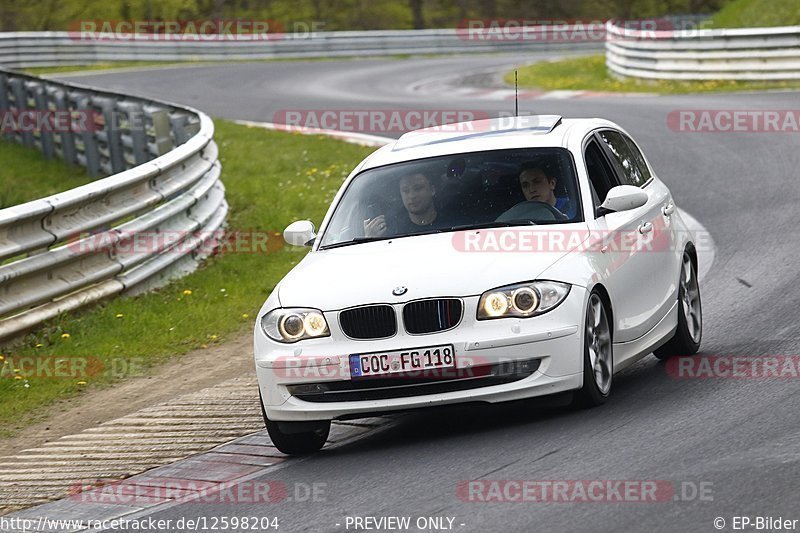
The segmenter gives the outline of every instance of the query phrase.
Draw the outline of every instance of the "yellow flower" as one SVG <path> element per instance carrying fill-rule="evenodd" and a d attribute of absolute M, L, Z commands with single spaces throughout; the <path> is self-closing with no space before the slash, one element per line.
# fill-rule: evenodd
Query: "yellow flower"
<path fill-rule="evenodd" d="M 0 362 L 4 361 L 5 359 L 3 355 L 0 355 Z"/>
<path fill-rule="evenodd" d="M 119 319 L 119 318 L 123 318 L 124 316 L 124 314 L 120 313 L 118 313 L 114 316 Z"/>
<path fill-rule="evenodd" d="M 205 344 L 204 344 L 200 346 L 202 347 L 200 348 L 206 349 L 209 347 Z"/>
<path fill-rule="evenodd" d="M 185 289 L 182 294 L 187 296 L 192 294 L 192 290 L 188 289 Z"/>
<path fill-rule="evenodd" d="M 209 337 L 212 341 L 217 339 L 219 337 L 215 334 L 210 335 Z"/>
<path fill-rule="evenodd" d="M 18 375 L 13 377 L 15 378 L 13 379 L 18 380 L 22 380 L 23 378 L 23 377 Z"/>
<path fill-rule="evenodd" d="M 43 347 L 44 345 L 42 343 L 38 343 L 34 346 L 37 348 Z"/>
<path fill-rule="evenodd" d="M 243 313 L 242 316 L 243 319 L 247 319 L 249 318 L 249 314 L 247 313 Z M 1 358 L 0 360 L 2 360 Z"/>
<path fill-rule="evenodd" d="M 77 385 L 82 386 L 87 384 L 87 382 L 85 381 L 79 381 L 78 380 Z"/>
<path fill-rule="evenodd" d="M 70 334 L 68 333 L 63 333 L 61 336 L 62 339 L 68 339 L 70 338 Z"/>

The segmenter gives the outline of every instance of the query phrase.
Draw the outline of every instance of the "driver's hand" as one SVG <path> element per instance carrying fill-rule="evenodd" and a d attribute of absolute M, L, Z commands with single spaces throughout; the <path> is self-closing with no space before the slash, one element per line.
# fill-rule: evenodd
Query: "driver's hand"
<path fill-rule="evenodd" d="M 384 235 L 387 230 L 386 223 L 384 215 L 380 215 L 372 219 L 365 220 L 364 223 L 365 236 L 370 237 L 379 237 Z"/>

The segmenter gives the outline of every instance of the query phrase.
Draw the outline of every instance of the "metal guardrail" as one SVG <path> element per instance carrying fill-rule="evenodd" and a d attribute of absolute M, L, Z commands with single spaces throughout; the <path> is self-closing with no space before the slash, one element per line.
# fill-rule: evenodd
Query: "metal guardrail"
<path fill-rule="evenodd" d="M 0 68 L 0 112 L 16 115 L 68 112 L 90 118 L 94 125 L 80 130 L 3 131 L 2 138 L 38 148 L 47 156 L 86 166 L 92 174 L 107 176 L 88 184 L 38 200 L 0 209 L 0 340 L 12 337 L 64 312 L 122 293 L 135 293 L 157 286 L 191 271 L 212 249 L 228 210 L 211 119 L 199 111 L 154 100 L 139 98 L 38 78 Z"/>
<path fill-rule="evenodd" d="M 451 28 L 423 30 L 349 31 L 274 34 L 267 40 L 213 40 L 187 41 L 167 40 L 162 36 L 140 35 L 127 39 L 114 38 L 110 35 L 104 41 L 102 36 L 81 38 L 80 34 L 68 32 L 30 32 L 0 33 L 0 65 L 19 67 L 78 65 L 117 61 L 197 61 L 253 60 L 277 58 L 363 56 L 518 51 L 527 50 L 600 49 L 603 44 L 601 40 L 583 42 L 525 38 L 520 34 L 518 39 L 512 35 L 503 37 L 470 38 L 468 30 Z"/>
<path fill-rule="evenodd" d="M 800 26 L 786 27 L 734 29 L 707 29 L 672 31 L 644 31 L 622 28 L 609 21 L 606 28 L 606 63 L 611 72 L 619 76 L 652 79 L 687 80 L 793 80 L 800 79 Z"/>

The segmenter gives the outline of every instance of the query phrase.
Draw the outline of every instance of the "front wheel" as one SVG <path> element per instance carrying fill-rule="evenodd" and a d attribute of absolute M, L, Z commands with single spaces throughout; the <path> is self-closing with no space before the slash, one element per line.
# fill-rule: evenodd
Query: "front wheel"
<path fill-rule="evenodd" d="M 578 392 L 576 399 L 577 404 L 584 407 L 592 407 L 605 403 L 610 394 L 613 375 L 613 360 L 612 333 L 608 318 L 608 313 L 602 300 L 597 292 L 592 292 L 588 300 L 584 336 L 583 373 L 583 386 Z"/>
<path fill-rule="evenodd" d="M 691 355 L 698 352 L 702 336 L 702 311 L 699 287 L 696 268 L 688 253 L 684 251 L 680 276 L 678 300 L 678 323 L 677 328 L 673 336 L 666 344 L 654 351 L 654 355 L 658 358 L 664 360 L 676 355 Z"/>
<path fill-rule="evenodd" d="M 267 420 L 266 426 L 271 439 L 278 450 L 289 455 L 304 455 L 319 451 L 327 441 L 331 425 L 330 421 L 298 422 L 277 422 Z"/>
<path fill-rule="evenodd" d="M 263 400 L 259 397 L 262 413 L 270 439 L 278 450 L 288 455 L 305 455 L 319 451 L 326 443 L 330 430 L 331 424 L 330 420 L 303 422 L 276 422 L 268 419 L 263 404 Z"/>

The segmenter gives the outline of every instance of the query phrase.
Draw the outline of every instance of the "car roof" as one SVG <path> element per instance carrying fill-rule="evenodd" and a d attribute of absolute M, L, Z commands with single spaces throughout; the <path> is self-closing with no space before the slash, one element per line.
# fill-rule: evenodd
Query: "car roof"
<path fill-rule="evenodd" d="M 516 117 L 504 117 L 456 123 L 408 132 L 395 141 L 388 144 L 370 155 L 363 163 L 360 170 L 406 161 L 452 154 L 514 148 L 523 148 L 566 147 L 568 138 L 576 135 L 582 137 L 598 127 L 608 127 L 619 129 L 617 125 L 607 120 L 595 118 L 565 119 L 558 115 L 528 115 Z"/>

